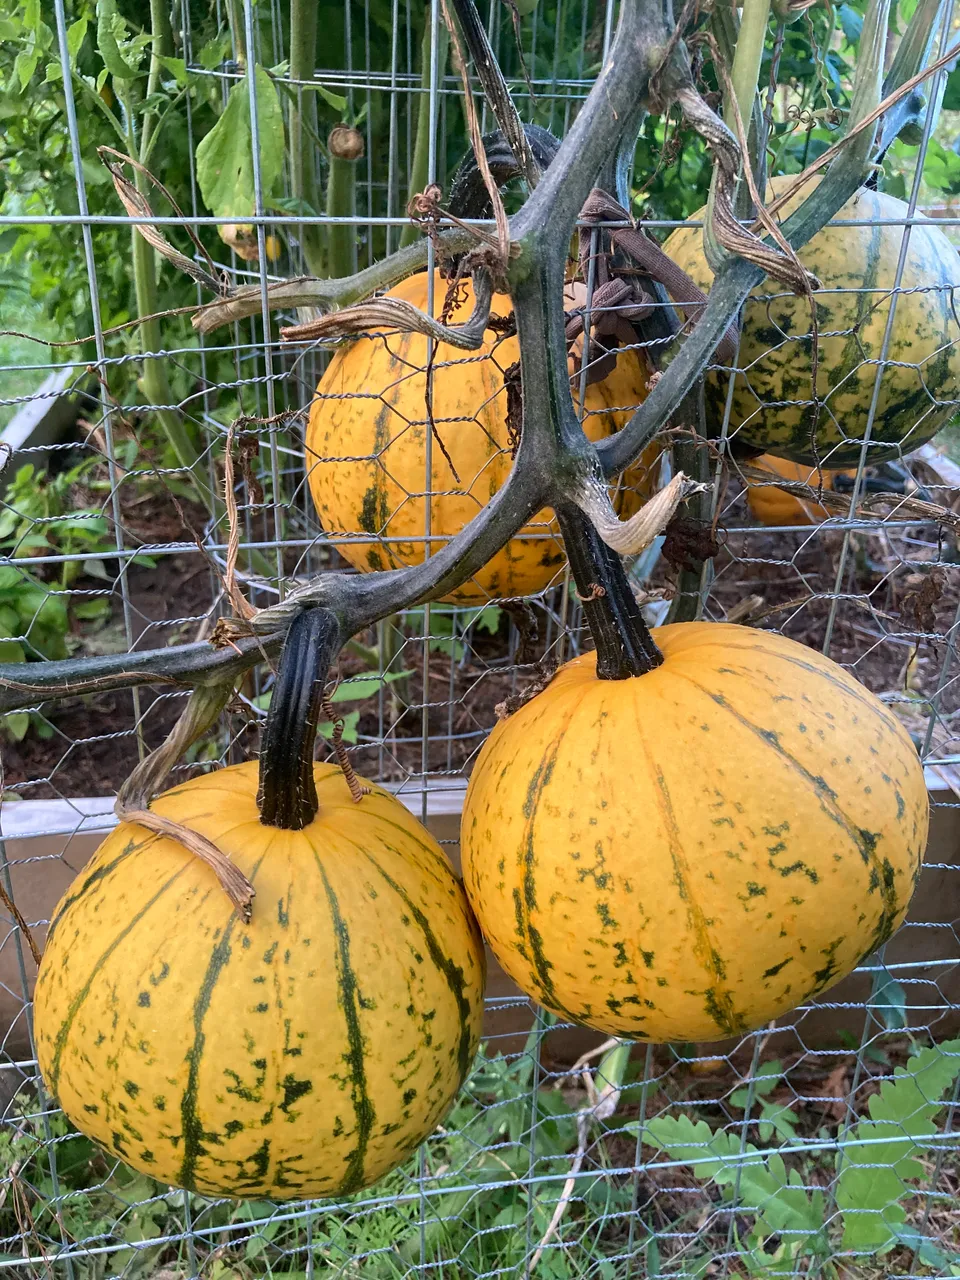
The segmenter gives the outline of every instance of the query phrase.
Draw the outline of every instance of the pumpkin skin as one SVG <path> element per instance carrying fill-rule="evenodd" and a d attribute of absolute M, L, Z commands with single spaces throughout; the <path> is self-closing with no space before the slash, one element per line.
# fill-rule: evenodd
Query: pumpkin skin
<path fill-rule="evenodd" d="M 798 251 L 801 261 L 820 278 L 824 288 L 816 292 L 819 333 L 818 394 L 823 400 L 817 432 L 818 451 L 811 449 L 812 411 L 809 403 L 812 389 L 809 303 L 768 278 L 753 291 L 745 307 L 737 376 L 729 431 L 744 443 L 803 464 L 836 469 L 858 465 L 875 383 L 880 356 L 901 247 L 902 227 L 876 226 L 827 226 Z M 956 386 L 960 375 L 960 344 L 953 292 L 960 283 L 960 256 L 944 234 L 918 214 L 912 232 L 888 349 L 875 418 L 866 460 L 873 463 L 918 449 L 955 415 Z M 702 230 L 681 227 L 666 240 L 663 250 L 707 292 L 714 278 L 702 252 Z M 842 207 L 838 220 L 902 219 L 909 215 L 905 201 L 864 188 Z M 726 375 L 714 373 L 706 379 L 708 421 L 719 434 L 726 398 Z M 782 220 L 799 205 L 812 185 L 778 212 Z M 781 176 L 770 181 L 774 195 L 783 191 L 794 179 Z"/>
<path fill-rule="evenodd" d="M 782 636 L 728 624 L 680 623 L 653 632 L 665 662 L 647 675 L 620 681 L 599 681 L 592 652 L 565 665 L 545 691 L 495 727 L 479 756 L 466 797 L 461 842 L 465 887 L 482 929 L 500 964 L 522 990 L 549 1009 L 605 1033 L 637 1040 L 707 1042 L 743 1034 L 831 987 L 901 924 L 919 871 L 927 833 L 928 800 L 918 756 L 906 732 L 878 700 L 831 660 Z"/>
<path fill-rule="evenodd" d="M 424 557 L 427 417 L 425 405 L 427 339 L 420 334 L 381 333 L 380 337 L 360 339 L 338 350 L 320 381 L 310 411 L 305 443 L 306 468 L 312 497 L 325 531 L 335 534 L 367 534 L 400 541 L 354 543 L 336 540 L 337 551 L 355 568 L 363 572 L 420 564 Z M 520 358 L 517 336 L 500 339 L 489 329 L 482 348 L 467 352 L 442 343 L 435 346 L 432 417 L 460 478 L 459 484 L 435 438 L 431 454 L 430 537 L 432 554 L 473 519 L 503 484 L 512 467 L 503 372 Z M 533 594 L 548 586 L 566 560 L 552 513 L 544 509 L 476 575 L 443 599 L 466 603 Z M 624 352 L 608 378 L 587 388 L 584 428 L 589 438 L 596 441 L 621 428 L 647 394 L 647 369 L 635 352 Z M 407 279 L 387 294 L 427 311 L 427 277 L 425 273 Z M 652 492 L 653 464 L 663 446 L 654 444 L 643 455 L 649 474 L 631 473 L 626 482 Z M 451 314 L 451 323 L 463 323 L 471 314 L 474 299 L 471 282 L 465 281 L 465 302 Z M 448 284 L 435 273 L 435 312 L 439 314 Z M 510 298 L 495 294 L 493 314 L 512 315 Z M 631 492 L 625 492 L 624 517 L 637 508 Z"/>
<path fill-rule="evenodd" d="M 820 502 L 806 500 L 777 488 L 775 484 L 750 481 L 746 493 L 748 505 L 753 516 L 763 524 L 772 527 L 804 525 L 817 525 L 834 514 Z M 822 482 L 824 489 L 833 489 L 837 475 L 857 476 L 855 470 L 835 472 L 796 463 L 770 455 L 762 455 L 753 465 L 784 479 L 804 483 L 815 489 Z"/>
<path fill-rule="evenodd" d="M 262 826 L 256 805 L 257 765 L 251 762 L 223 769 L 168 791 L 150 807 L 212 838 L 253 882 L 256 892 L 250 925 L 242 923 L 208 867 L 172 841 L 122 823 L 109 835 L 58 906 L 44 954 L 34 999 L 37 1052 L 44 1079 L 73 1123 L 110 1152 L 156 1179 L 210 1195 L 298 1199 L 346 1193 L 370 1184 L 401 1162 L 428 1136 L 452 1103 L 476 1053 L 483 1009 L 484 952 L 461 887 L 436 842 L 395 798 L 376 786 L 355 806 L 339 768 L 318 764 L 314 770 L 321 811 L 303 832 Z"/>

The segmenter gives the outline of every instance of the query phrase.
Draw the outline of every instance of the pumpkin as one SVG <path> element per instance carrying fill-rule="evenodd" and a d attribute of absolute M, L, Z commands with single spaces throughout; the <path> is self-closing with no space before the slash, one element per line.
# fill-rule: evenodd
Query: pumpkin
<path fill-rule="evenodd" d="M 822 483 L 824 489 L 833 489 L 838 475 L 856 477 L 856 470 L 838 472 L 825 470 L 796 463 L 770 455 L 763 455 L 751 465 L 771 473 L 771 482 L 749 481 L 746 495 L 749 508 L 755 518 L 765 525 L 775 527 L 819 524 L 834 514 L 821 503 L 801 498 L 776 487 L 775 477 L 806 484 L 815 490 Z"/>
<path fill-rule="evenodd" d="M 728 624 L 679 623 L 653 631 L 664 662 L 646 674 L 622 680 L 597 679 L 594 652 L 568 662 L 545 690 L 494 729 L 478 757 L 466 797 L 461 842 L 465 886 L 479 923 L 501 966 L 523 991 L 550 1010 L 603 1032 L 636 1040 L 709 1042 L 749 1032 L 833 985 L 893 933 L 903 919 L 920 867 L 928 824 L 928 799 L 917 751 L 894 715 L 841 668 L 820 654 L 779 635 Z"/>
<path fill-rule="evenodd" d="M 211 838 L 253 882 L 257 895 L 249 925 L 233 910 L 210 869 L 177 843 L 123 822 L 109 835 L 58 905 L 40 969 L 35 998 L 36 1044 L 42 1076 L 72 1122 L 107 1150 L 150 1177 L 208 1195 L 296 1199 L 345 1194 L 370 1184 L 409 1155 L 443 1117 L 468 1072 L 480 1037 L 484 975 L 483 948 L 459 884 L 437 844 L 396 798 L 375 785 L 357 806 L 338 767 L 314 766 L 320 813 L 301 832 L 262 825 L 257 808 L 257 764 L 226 767 L 161 794 L 150 808 Z"/>
<path fill-rule="evenodd" d="M 438 343 L 434 357 L 432 409 L 436 432 L 451 458 L 456 476 L 437 439 L 432 440 L 430 479 L 426 473 L 426 447 L 430 430 L 425 403 L 428 340 L 420 334 L 383 332 L 340 348 L 324 373 L 311 406 L 306 436 L 306 465 L 312 498 L 325 530 L 331 534 L 368 535 L 365 541 L 336 540 L 337 551 L 357 570 L 380 570 L 421 563 L 424 557 L 425 493 L 429 487 L 431 554 L 476 516 L 506 479 L 512 465 L 504 372 L 520 358 L 517 337 L 500 338 L 490 329 L 482 347 L 474 353 Z M 550 513 L 543 509 L 481 571 L 444 599 L 477 603 L 492 598 L 534 594 L 548 586 L 564 562 L 563 549 Z M 584 431 L 594 441 L 620 428 L 646 396 L 648 371 L 636 351 L 622 353 L 610 375 L 587 388 Z M 427 275 L 410 277 L 387 294 L 427 311 Z M 654 465 L 662 446 L 652 444 L 644 455 L 647 474 L 631 474 L 625 483 L 652 492 Z M 472 284 L 465 281 L 465 301 L 451 314 L 451 323 L 464 323 L 473 308 Z M 448 286 L 437 271 L 434 284 L 435 310 L 438 315 Z M 493 314 L 511 315 L 510 298 L 495 294 Z M 637 507 L 628 491 L 620 510 L 625 517 Z"/>
<path fill-rule="evenodd" d="M 806 465 L 838 469 L 858 465 L 876 380 L 903 237 L 903 226 L 879 224 L 884 220 L 902 220 L 910 216 L 906 202 L 863 188 L 841 210 L 836 218 L 871 223 L 860 226 L 827 225 L 798 253 L 802 261 L 823 283 L 816 297 L 819 334 L 817 391 L 821 401 L 816 450 L 812 449 L 812 379 L 809 302 L 767 278 L 752 292 L 745 308 L 730 426 L 739 442 Z M 869 463 L 922 447 L 955 413 L 960 360 L 953 291 L 960 283 L 960 257 L 942 231 L 918 214 L 912 230 L 891 333 L 868 450 Z M 679 228 L 664 243 L 665 252 L 706 291 L 714 278 L 704 256 L 700 228 Z M 715 371 L 707 377 L 707 414 L 712 428 L 719 434 L 727 393 L 727 375 Z M 801 195 L 787 202 L 778 216 L 785 219 L 812 188 L 806 187 Z M 784 176 L 771 181 L 774 195 L 784 191 L 793 180 Z"/>

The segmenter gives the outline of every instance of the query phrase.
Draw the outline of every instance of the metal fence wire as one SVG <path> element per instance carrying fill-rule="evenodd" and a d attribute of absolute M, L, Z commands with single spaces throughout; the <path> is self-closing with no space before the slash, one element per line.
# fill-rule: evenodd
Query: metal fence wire
<path fill-rule="evenodd" d="M 894 939 L 824 998 L 737 1043 L 627 1046 L 627 1051 L 533 1007 L 492 964 L 483 1050 L 452 1112 L 412 1159 L 373 1188 L 341 1200 L 294 1204 L 210 1199 L 162 1186 L 97 1152 L 48 1100 L 36 1071 L 29 1018 L 35 963 L 17 922 L 4 911 L 0 967 L 3 1127 L 0 1137 L 0 1273 L 23 1277 L 241 1280 L 261 1276 L 627 1277 L 960 1275 L 960 1139 L 955 1122 L 960 1070 L 960 943 L 956 902 L 960 857 L 957 634 L 960 594 L 955 528 L 906 505 L 868 516 L 850 503 L 776 529 L 757 522 L 734 464 L 714 495 L 719 545 L 704 592 L 703 617 L 772 627 L 830 655 L 898 711 L 922 752 L 934 810 L 928 857 L 910 918 Z M 130 217 L 114 199 L 95 146 L 122 144 L 99 128 L 104 86 L 74 74 L 78 21 L 93 12 L 60 0 L 42 8 L 51 107 L 59 202 L 12 176 L 0 219 L 0 247 L 26 263 L 53 237 L 64 274 L 32 292 L 69 290 L 53 333 L 29 293 L 7 285 L 3 329 L 79 344 L 49 346 L 4 334 L 0 391 L 9 448 L 0 513 L 2 632 L 31 659 L 150 649 L 207 637 L 223 612 L 230 523 L 221 502 L 225 447 L 234 451 L 241 585 L 255 606 L 274 602 L 299 578 L 373 554 L 387 564 L 439 543 L 425 499 L 441 482 L 478 507 L 489 491 L 484 473 L 451 478 L 436 461 L 438 443 L 487 421 L 422 412 L 423 367 L 408 366 L 403 398 L 364 388 L 378 412 L 390 403 L 389 442 L 422 431 L 427 465 L 419 478 L 395 470 L 387 444 L 359 457 L 313 456 L 310 467 L 378 468 L 388 508 L 363 534 L 320 529 L 303 458 L 307 411 L 331 354 L 310 343 L 281 344 L 277 325 L 309 319 L 309 312 L 254 313 L 206 335 L 193 331 L 163 264 L 152 329 L 129 325 Z M 288 15 L 280 3 L 175 3 L 163 137 L 144 164 L 185 198 L 180 211 L 147 186 L 156 226 L 183 250 L 191 227 L 228 281 L 265 290 L 270 280 L 310 273 L 304 247 L 313 226 L 346 226 L 362 267 L 400 244 L 420 118 L 428 121 L 427 181 L 445 181 L 465 146 L 458 70 L 444 59 L 421 60 L 422 13 L 406 0 L 350 0 L 318 9 L 324 64 L 303 80 L 291 75 Z M 553 579 L 523 604 L 477 587 L 477 599 L 404 611 L 345 651 L 338 672 L 346 745 L 360 774 L 388 783 L 458 859 L 458 818 L 466 780 L 500 703 L 585 642 L 580 606 L 564 568 L 555 527 L 544 521 L 529 535 L 557 558 Z M 112 823 L 112 795 L 135 761 L 170 729 L 185 697 L 160 685 L 37 706 L 4 719 L 1 879 L 40 943 L 54 903 Z M 565 0 L 530 8 L 489 0 L 480 10 L 522 116 L 564 134 L 592 83 L 614 33 L 615 4 Z M 315 100 L 321 120 L 355 122 L 364 138 L 354 209 L 321 214 L 300 202 L 289 164 L 257 145 L 265 87 L 248 66 L 268 67 L 281 123 Z M 246 241 L 202 203 L 196 142 L 240 85 L 247 97 L 255 207 L 243 213 Z M 182 776 L 254 756 L 273 678 L 264 665 L 182 767 Z M 918 452 L 907 442 L 885 477 L 951 511 L 960 499 L 950 430 Z M 895 231 L 907 248 L 917 216 L 934 201 L 923 177 L 933 138 L 948 136 L 948 110 L 899 161 L 908 211 Z M 678 565 L 648 554 L 630 566 L 650 622 L 663 620 Z M 709 165 L 660 138 L 674 182 L 704 189 Z M 186 463 L 155 425 L 165 417 L 185 425 L 197 453 Z M 476 352 L 437 366 L 435 378 L 468 379 Z M 658 451 L 634 485 L 665 480 L 669 465 Z M 439 0 L 430 0 L 425 27 L 436 49 L 442 22 Z M 854 469 L 857 493 L 875 471 L 868 446 Z M 501 375 L 516 358 L 504 336 L 492 354 Z M 830 9 L 831 35 L 815 61 L 815 83 L 840 30 Z M 876 296 L 899 296 L 907 255 L 901 253 L 895 281 Z M 955 23 L 948 3 L 937 36 L 944 50 Z M 793 141 L 810 149 L 810 129 L 799 118 Z M 954 238 L 958 222 L 945 208 L 937 224 Z M 789 120 L 790 94 L 774 103 L 777 121 Z M 887 346 L 867 361 L 884 373 Z M 506 445 L 488 466 L 510 466 Z M 650 222 L 664 231 L 683 217 Z"/>

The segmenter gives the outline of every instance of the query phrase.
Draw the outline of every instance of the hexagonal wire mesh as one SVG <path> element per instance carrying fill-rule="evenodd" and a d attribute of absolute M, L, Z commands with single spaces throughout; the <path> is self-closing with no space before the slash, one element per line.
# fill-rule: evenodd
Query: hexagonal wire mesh
<path fill-rule="evenodd" d="M 810 509 L 777 529 L 757 523 L 734 466 L 715 496 L 721 540 L 703 598 L 706 618 L 748 617 L 831 654 L 903 715 L 923 752 L 935 807 L 929 857 L 910 923 L 830 996 L 735 1044 L 636 1047 L 624 1075 L 608 1045 L 543 1013 L 492 974 L 484 1051 L 453 1112 L 413 1159 L 374 1188 L 341 1201 L 290 1205 L 213 1200 L 161 1186 L 96 1153 L 45 1097 L 36 1075 L 28 1013 L 35 967 L 24 935 L 7 916 L 0 958 L 5 1130 L 0 1139 L 0 1273 L 67 1276 L 449 1275 L 637 1276 L 759 1274 L 958 1274 L 955 1044 L 937 1064 L 917 1054 L 957 1031 L 957 786 L 953 722 L 960 708 L 954 648 L 960 608 L 955 529 L 902 502 L 881 518 L 853 508 Z M 69 88 L 90 95 L 66 65 L 71 29 L 61 0 L 50 17 L 64 62 L 66 134 L 79 212 L 55 215 L 28 199 L 0 222 L 58 237 L 63 260 L 83 265 L 85 295 L 73 313 L 94 331 L 77 356 L 10 358 L 4 408 L 55 409 L 72 393 L 71 426 L 50 438 L 34 430 L 5 468 L 3 585 L 4 629 L 31 659 L 63 656 L 67 604 L 73 649 L 96 653 L 204 639 L 223 611 L 229 524 L 221 503 L 224 450 L 234 424 L 242 586 L 255 604 L 266 604 L 316 569 L 414 561 L 469 519 L 510 467 L 505 376 L 517 357 L 515 339 L 500 336 L 487 353 L 434 358 L 432 416 L 424 404 L 426 342 L 380 336 L 356 345 L 394 353 L 389 386 L 366 370 L 361 396 L 313 397 L 328 355 L 309 345 L 281 345 L 263 310 L 205 337 L 172 315 L 155 326 L 137 396 L 137 333 L 104 305 L 126 264 L 128 216 L 98 211 L 93 135 Z M 539 518 L 509 562 L 483 572 L 459 601 L 405 611 L 346 653 L 340 667 L 347 745 L 360 772 L 389 783 L 455 854 L 462 786 L 501 701 L 583 642 L 581 615 L 552 525 Z M 38 939 L 56 899 L 110 823 L 111 796 L 135 757 L 170 728 L 183 699 L 159 686 L 35 708 L 6 722 L 2 877 Z M 430 180 L 450 169 L 449 137 L 461 140 L 458 77 L 431 63 L 422 79 L 410 5 L 346 2 L 345 17 L 330 18 L 344 51 L 311 78 L 366 134 L 355 213 L 337 221 L 355 230 L 362 264 L 398 246 L 420 105 L 427 105 Z M 522 113 L 563 133 L 611 40 L 615 7 L 563 1 L 519 29 L 529 83 L 516 57 L 510 11 L 493 1 L 483 14 Z M 204 91 L 182 95 L 191 209 L 153 219 L 172 236 L 227 223 L 200 213 L 193 129 L 206 95 L 225 101 L 235 85 L 264 88 L 226 56 L 250 49 L 301 109 L 306 84 L 290 80 L 284 14 L 245 3 L 229 50 L 221 28 L 198 39 L 195 6 L 175 6 L 182 81 Z M 284 197 L 266 201 L 262 152 L 252 147 L 259 257 L 226 233 L 215 267 L 236 285 L 305 272 L 304 236 L 327 219 L 304 212 L 284 171 Z M 267 668 L 244 684 L 222 731 L 183 766 L 185 772 L 252 755 L 272 679 Z M 941 451 L 911 452 L 909 436 L 896 462 L 911 485 L 948 509 L 960 495 L 959 474 Z M 905 1062 L 920 1093 L 869 1113 L 915 1138 L 894 1150 L 868 1122 L 868 1099 Z M 909 212 L 891 228 L 902 249 L 888 297 L 902 295 L 930 125 L 908 176 Z M 661 619 L 678 567 L 646 558 L 632 568 L 652 622 Z M 370 426 L 366 447 L 340 457 L 335 444 L 351 414 Z M 164 444 L 155 421 L 186 425 L 196 456 Z M 327 414 L 303 465 L 307 407 L 314 402 Z M 889 336 L 855 373 L 887 371 Z M 770 340 L 793 361 L 802 342 L 781 329 Z M 875 1199 L 842 1180 L 845 1166 L 866 1175 Z M 661 471 L 659 455 L 632 484 L 646 493 Z M 344 502 L 363 507 L 362 520 L 336 520 Z M 398 442 L 418 441 L 419 473 Z M 465 385 L 476 391 L 470 416 L 459 410 Z M 441 20 L 436 0 L 428 13 L 434 40 Z M 729 403 L 724 436 L 738 432 Z"/>

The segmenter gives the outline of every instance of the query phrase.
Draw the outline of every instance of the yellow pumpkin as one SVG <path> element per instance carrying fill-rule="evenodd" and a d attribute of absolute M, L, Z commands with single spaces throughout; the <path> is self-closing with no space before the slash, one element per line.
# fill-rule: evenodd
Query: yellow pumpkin
<path fill-rule="evenodd" d="M 840 475 L 855 477 L 856 471 L 831 471 L 793 462 L 770 455 L 763 455 L 750 465 L 771 473 L 771 483 L 750 480 L 747 491 L 747 501 L 753 516 L 763 524 L 772 527 L 819 524 L 835 513 L 821 503 L 801 498 L 776 487 L 772 477 L 803 483 L 816 490 L 821 482 L 825 490 L 834 488 L 836 477 Z"/>
<path fill-rule="evenodd" d="M 685 623 L 654 630 L 664 663 L 645 675 L 623 680 L 598 680 L 593 652 L 567 663 L 544 691 L 492 730 L 471 777 L 463 815 L 461 845 L 465 886 L 479 923 L 500 964 L 522 990 L 549 1009 L 603 1032 L 636 1040 L 710 1042 L 753 1030 L 836 983 L 902 923 L 919 871 L 927 833 L 928 800 L 917 752 L 905 730 L 883 704 L 831 660 L 784 637 L 728 624 Z"/>
<path fill-rule="evenodd" d="M 432 440 L 430 477 L 426 471 L 426 450 L 430 430 L 425 404 L 427 339 L 419 334 L 381 333 L 340 348 L 323 376 L 311 406 L 306 437 L 306 465 L 313 501 L 327 533 L 366 536 L 363 541 L 336 538 L 337 551 L 358 570 L 379 570 L 422 563 L 428 489 L 431 555 L 475 517 L 505 481 L 512 465 L 504 372 L 520 358 L 517 337 L 500 339 L 490 329 L 481 349 L 467 352 L 442 343 L 435 348 L 432 411 L 436 430 L 452 460 L 456 476 L 436 439 Z M 562 544 L 550 511 L 543 510 L 472 579 L 445 598 L 475 604 L 491 598 L 534 594 L 548 586 L 564 563 Z M 595 441 L 619 430 L 646 395 L 649 372 L 638 353 L 626 351 L 608 378 L 587 388 L 584 430 Z M 652 445 L 644 454 L 645 473 L 639 469 L 626 477 L 624 516 L 636 508 L 632 488 L 652 492 L 661 445 Z M 427 276 L 421 273 L 398 285 L 387 294 L 427 310 Z M 463 323 L 473 309 L 473 292 L 468 280 L 465 301 L 452 314 L 451 323 Z M 448 287 L 438 272 L 434 280 L 435 314 L 439 314 Z M 510 298 L 495 294 L 493 314 L 511 315 Z"/>
<path fill-rule="evenodd" d="M 46 1083 L 73 1123 L 114 1155 L 153 1178 L 208 1195 L 299 1199 L 347 1193 L 370 1184 L 401 1162 L 430 1134 L 452 1103 L 471 1065 L 481 1031 L 484 977 L 483 947 L 460 886 L 438 845 L 398 800 L 376 785 L 355 805 L 339 767 L 317 764 L 313 770 L 321 809 L 302 831 L 265 827 L 257 809 L 257 764 L 249 763 L 220 770 L 161 794 L 150 809 L 212 839 L 252 882 L 256 892 L 250 924 L 243 923 L 207 866 L 174 841 L 121 822 L 61 900 L 51 927 L 35 991 L 35 1029 L 39 1064 Z"/>

